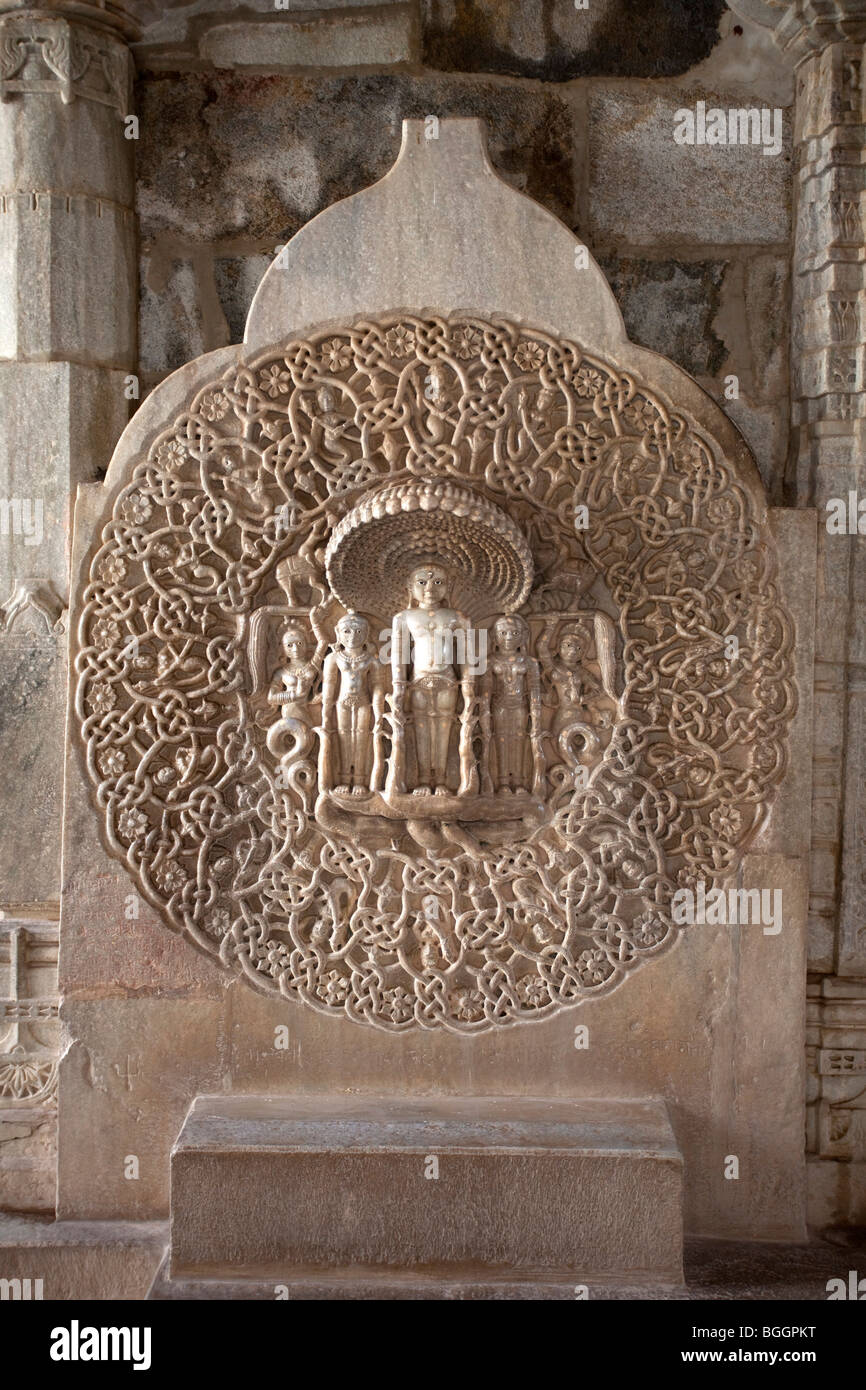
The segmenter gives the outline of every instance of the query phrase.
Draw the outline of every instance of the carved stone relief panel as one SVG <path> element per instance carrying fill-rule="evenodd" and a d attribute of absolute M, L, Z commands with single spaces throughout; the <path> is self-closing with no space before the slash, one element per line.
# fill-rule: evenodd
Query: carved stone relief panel
<path fill-rule="evenodd" d="M 0 922 L 0 1109 L 55 1105 L 59 1048 L 57 980 L 58 924 L 20 919 Z"/>
<path fill-rule="evenodd" d="M 106 842 L 174 928 L 261 988 L 388 1030 L 443 1027 L 463 1033 L 542 1017 L 609 989 L 677 937 L 670 904 L 676 888 L 726 878 L 762 821 L 786 766 L 785 729 L 793 710 L 792 625 L 777 596 L 774 553 L 757 496 L 739 480 L 714 441 L 639 380 L 573 343 L 503 321 L 399 314 L 297 338 L 213 380 L 155 440 L 118 493 L 95 550 L 79 623 L 77 717 Z"/>

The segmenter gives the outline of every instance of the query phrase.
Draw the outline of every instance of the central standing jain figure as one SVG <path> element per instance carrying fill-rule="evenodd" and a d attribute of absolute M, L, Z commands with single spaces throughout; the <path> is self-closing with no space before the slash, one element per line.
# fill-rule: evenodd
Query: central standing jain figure
<path fill-rule="evenodd" d="M 415 567 L 409 579 L 410 607 L 395 614 L 392 622 L 391 657 L 393 687 L 392 704 L 394 734 L 388 791 L 400 793 L 406 790 L 404 729 L 407 699 L 413 725 L 417 770 L 416 794 L 448 795 L 447 774 L 451 735 L 456 718 L 459 692 L 463 697 L 461 721 L 468 731 L 460 740 L 460 794 L 468 794 L 476 789 L 477 777 L 472 756 L 470 723 L 474 705 L 474 682 L 470 654 L 471 628 L 468 617 L 448 606 L 448 576 L 445 568 L 433 562 Z"/>

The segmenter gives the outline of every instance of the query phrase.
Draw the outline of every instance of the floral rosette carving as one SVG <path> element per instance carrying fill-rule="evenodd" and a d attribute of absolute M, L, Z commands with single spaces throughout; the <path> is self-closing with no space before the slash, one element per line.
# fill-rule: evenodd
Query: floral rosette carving
<path fill-rule="evenodd" d="M 785 735 L 794 706 L 792 624 L 780 601 L 761 497 L 740 480 L 715 441 L 642 382 L 577 345 L 501 321 L 402 314 L 298 338 L 206 385 L 154 441 L 119 490 L 94 552 L 78 627 L 76 706 L 86 762 L 107 843 L 172 927 L 262 989 L 390 1031 L 441 1027 L 463 1033 L 544 1017 L 615 987 L 644 959 L 668 948 L 679 934 L 670 917 L 675 888 L 727 877 L 763 820 L 786 766 Z M 583 777 L 551 772 L 543 816 L 532 830 L 488 843 L 459 828 L 442 842 L 421 844 L 398 833 L 375 845 L 328 828 L 316 819 L 313 763 L 287 785 L 258 717 L 247 649 L 251 618 L 273 593 L 279 566 L 304 592 L 292 612 L 323 603 L 323 552 L 340 521 L 372 490 L 414 479 L 452 481 L 505 511 L 525 537 L 535 561 L 534 587 L 522 611 L 536 631 L 547 615 L 575 612 L 590 583 L 615 619 L 620 691 L 597 758 Z"/>

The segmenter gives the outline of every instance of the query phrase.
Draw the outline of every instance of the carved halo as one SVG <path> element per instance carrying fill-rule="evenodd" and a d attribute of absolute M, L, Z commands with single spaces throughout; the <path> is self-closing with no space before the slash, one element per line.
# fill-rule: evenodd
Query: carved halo
<path fill-rule="evenodd" d="M 345 607 L 366 611 L 393 610 L 404 606 L 410 573 L 420 564 L 437 562 L 448 570 L 453 586 L 449 600 L 471 616 L 482 617 L 493 611 L 513 612 L 526 601 L 535 574 L 531 551 L 520 530 L 504 510 L 475 493 L 447 482 L 414 482 L 378 489 L 364 498 L 336 527 L 326 551 L 325 566 L 331 590 Z"/>

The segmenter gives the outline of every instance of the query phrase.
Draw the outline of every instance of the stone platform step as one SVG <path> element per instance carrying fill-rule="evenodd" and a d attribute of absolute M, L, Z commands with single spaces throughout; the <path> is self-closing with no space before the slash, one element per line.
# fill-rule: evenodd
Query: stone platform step
<path fill-rule="evenodd" d="M 419 1286 L 455 1286 L 454 1297 L 574 1296 L 574 1285 L 594 1281 L 673 1285 L 682 1283 L 682 1160 L 662 1101 L 548 1100 L 523 1097 L 393 1099 L 379 1098 L 204 1096 L 193 1102 L 172 1154 L 171 1254 L 168 1275 L 157 1278 L 152 1297 L 173 1297 L 171 1286 L 249 1282 L 268 1292 L 213 1293 L 213 1297 L 275 1297 L 274 1286 L 339 1289 L 355 1279 L 383 1289 L 390 1276 L 396 1287 Z M 560 1286 L 562 1293 L 523 1295 L 505 1291 L 514 1284 Z"/>
<path fill-rule="evenodd" d="M 102 1221 L 58 1221 L 42 1216 L 0 1213 L 0 1302 L 6 1299 L 79 1300 L 144 1300 L 165 1256 L 168 1244 L 168 1226 L 166 1222 Z"/>
<path fill-rule="evenodd" d="M 660 1283 L 654 1280 L 627 1282 L 607 1280 L 578 1284 L 573 1276 L 551 1275 L 548 1271 L 528 1269 L 498 1271 L 477 1267 L 427 1267 L 422 1270 L 399 1271 L 355 1265 L 346 1269 L 295 1267 L 282 1278 L 243 1277 L 228 1268 L 206 1278 L 172 1278 L 169 1271 L 169 1258 L 167 1254 L 148 1295 L 148 1300 L 159 1301 L 498 1301 L 574 1301 L 579 1298 L 593 1300 L 677 1300 L 691 1296 L 682 1282 Z"/>

